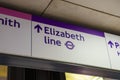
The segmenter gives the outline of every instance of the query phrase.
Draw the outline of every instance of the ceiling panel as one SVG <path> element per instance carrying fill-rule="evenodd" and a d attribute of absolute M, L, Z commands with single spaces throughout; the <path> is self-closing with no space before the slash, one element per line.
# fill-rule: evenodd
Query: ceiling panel
<path fill-rule="evenodd" d="M 98 10 L 112 14 L 119 16 L 120 16 L 120 0 L 63 0 L 65 1 L 69 1 L 73 3 L 81 5 L 92 8 Z"/>
<path fill-rule="evenodd" d="M 14 7 L 21 8 L 28 11 L 33 11 L 37 12 L 37 14 L 39 14 L 44 10 L 51 0 L 0 0 L 0 4 L 11 5 Z M 34 13 L 35 12 L 33 12 L 33 13 Z"/>
<path fill-rule="evenodd" d="M 83 23 L 89 25 L 93 28 L 99 29 L 102 30 L 109 32 L 115 33 L 119 33 L 120 31 L 120 18 L 114 17 L 115 16 L 110 16 L 110 15 L 98 12 L 93 10 L 87 9 L 86 8 L 75 5 L 59 0 L 54 0 L 44 14 L 44 16 L 48 17 L 55 18 L 63 20 L 72 22 L 73 23 Z"/>

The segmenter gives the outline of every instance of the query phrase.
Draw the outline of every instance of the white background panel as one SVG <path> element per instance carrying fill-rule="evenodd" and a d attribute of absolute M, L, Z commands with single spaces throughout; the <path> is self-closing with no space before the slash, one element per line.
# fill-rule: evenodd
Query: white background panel
<path fill-rule="evenodd" d="M 112 67 L 112 69 L 120 70 L 120 61 L 119 63 L 120 59 L 120 53 L 119 55 L 120 51 L 120 36 L 115 35 L 107 33 L 105 33 L 106 41 L 108 49 L 109 54 Z M 109 43 L 108 45 L 109 42 L 110 40 L 113 44 L 112 43 L 112 48 Z"/>
<path fill-rule="evenodd" d="M 110 67 L 107 51 L 106 45 L 104 37 L 101 37 L 80 32 L 75 31 L 62 28 L 57 28 L 59 27 L 52 26 L 45 24 L 34 22 L 32 22 L 32 28 L 33 32 L 31 33 L 33 33 L 32 38 L 32 56 L 34 57 L 46 59 L 59 61 L 75 63 L 89 65 L 95 66 L 99 67 L 110 68 Z M 57 29 L 55 30 L 64 31 L 62 32 L 67 31 L 69 33 L 78 34 L 82 34 L 80 35 L 84 36 L 85 41 L 79 41 L 66 38 L 64 38 L 60 37 L 47 34 L 44 34 L 44 27 L 47 26 Z M 45 44 L 44 40 L 44 36 L 49 36 L 49 40 L 50 39 L 60 40 L 62 44 L 60 45 L 62 46 L 58 46 L 49 44 Z M 72 50 L 68 49 L 65 45 L 66 41 L 72 41 L 75 46 Z M 34 25 L 35 27 L 38 23 L 42 28 L 42 31 L 39 33 L 36 32 L 36 30 L 34 30 Z"/>
<path fill-rule="evenodd" d="M 8 21 L 8 25 L 2 25 L 2 21 L 0 19 L 0 52 L 3 53 L 11 54 L 29 56 L 31 55 L 31 21 L 15 17 L 5 15 L 1 14 L 0 13 L 0 18 L 5 19 L 5 18 L 9 19 L 13 20 L 11 21 L 17 20 L 15 21 L 20 23 L 20 28 L 16 27 L 13 27 L 9 26 L 9 22 Z M 13 23 L 12 24 L 13 26 Z"/>

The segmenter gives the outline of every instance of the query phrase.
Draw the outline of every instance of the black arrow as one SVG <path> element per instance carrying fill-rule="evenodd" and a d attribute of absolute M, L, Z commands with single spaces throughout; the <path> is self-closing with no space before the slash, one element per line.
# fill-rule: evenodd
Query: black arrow
<path fill-rule="evenodd" d="M 109 41 L 108 43 L 112 49 L 112 47 L 115 45 L 111 42 L 113 41 Z"/>
<path fill-rule="evenodd" d="M 37 33 L 40 33 L 40 29 L 42 32 L 42 30 L 41 26 L 37 24 L 37 25 L 33 28 L 37 30 Z"/>

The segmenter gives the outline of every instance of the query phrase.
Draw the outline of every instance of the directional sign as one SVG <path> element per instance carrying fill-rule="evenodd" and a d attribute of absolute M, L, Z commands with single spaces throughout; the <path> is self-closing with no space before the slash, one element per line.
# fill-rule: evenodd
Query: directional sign
<path fill-rule="evenodd" d="M 101 67 L 110 68 L 109 60 L 108 57 L 106 44 L 104 36 L 104 33 L 102 32 L 92 30 L 83 28 L 81 27 L 70 25 L 46 19 L 41 17 L 33 16 L 32 19 L 32 55 L 33 57 L 45 59 L 52 60 L 67 62 L 69 62 L 73 63 L 89 65 Z"/>
<path fill-rule="evenodd" d="M 95 66 L 100 67 L 113 69 L 120 70 L 120 64 L 119 66 L 120 56 L 120 36 L 115 35 L 98 31 L 89 29 L 79 26 L 75 26 L 67 24 L 36 16 L 34 16 L 27 14 L 11 10 L 3 8 L 0 7 L 0 53 L 4 53 L 11 54 L 15 55 L 28 56 L 36 58 L 52 60 L 66 62 L 79 64 Z"/>
<path fill-rule="evenodd" d="M 107 33 L 105 33 L 106 43 L 109 43 L 107 45 L 108 49 L 109 57 L 110 55 L 110 60 L 112 68 L 113 69 L 115 69 L 120 70 L 120 63 L 119 65 L 120 57 L 120 36 L 115 35 Z"/>
<path fill-rule="evenodd" d="M 31 54 L 31 23 L 30 19 L 31 21 L 31 16 L 27 14 L 11 10 L 3 8 L 0 7 L 0 53 L 5 53 L 10 54 L 30 56 Z"/>

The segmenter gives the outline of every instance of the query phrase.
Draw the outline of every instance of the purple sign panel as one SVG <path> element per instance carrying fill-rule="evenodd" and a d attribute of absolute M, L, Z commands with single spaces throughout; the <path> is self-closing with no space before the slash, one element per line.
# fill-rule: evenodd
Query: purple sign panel
<path fill-rule="evenodd" d="M 52 60 L 60 61 L 73 63 L 82 64 L 94 66 L 96 66 L 108 68 L 110 67 L 109 62 L 106 45 L 105 41 L 104 32 L 102 32 L 94 30 L 89 29 L 82 26 L 76 26 L 69 24 L 68 24 L 61 22 L 52 20 L 37 16 L 32 16 L 32 56 L 34 57 L 41 58 L 45 59 Z"/>

